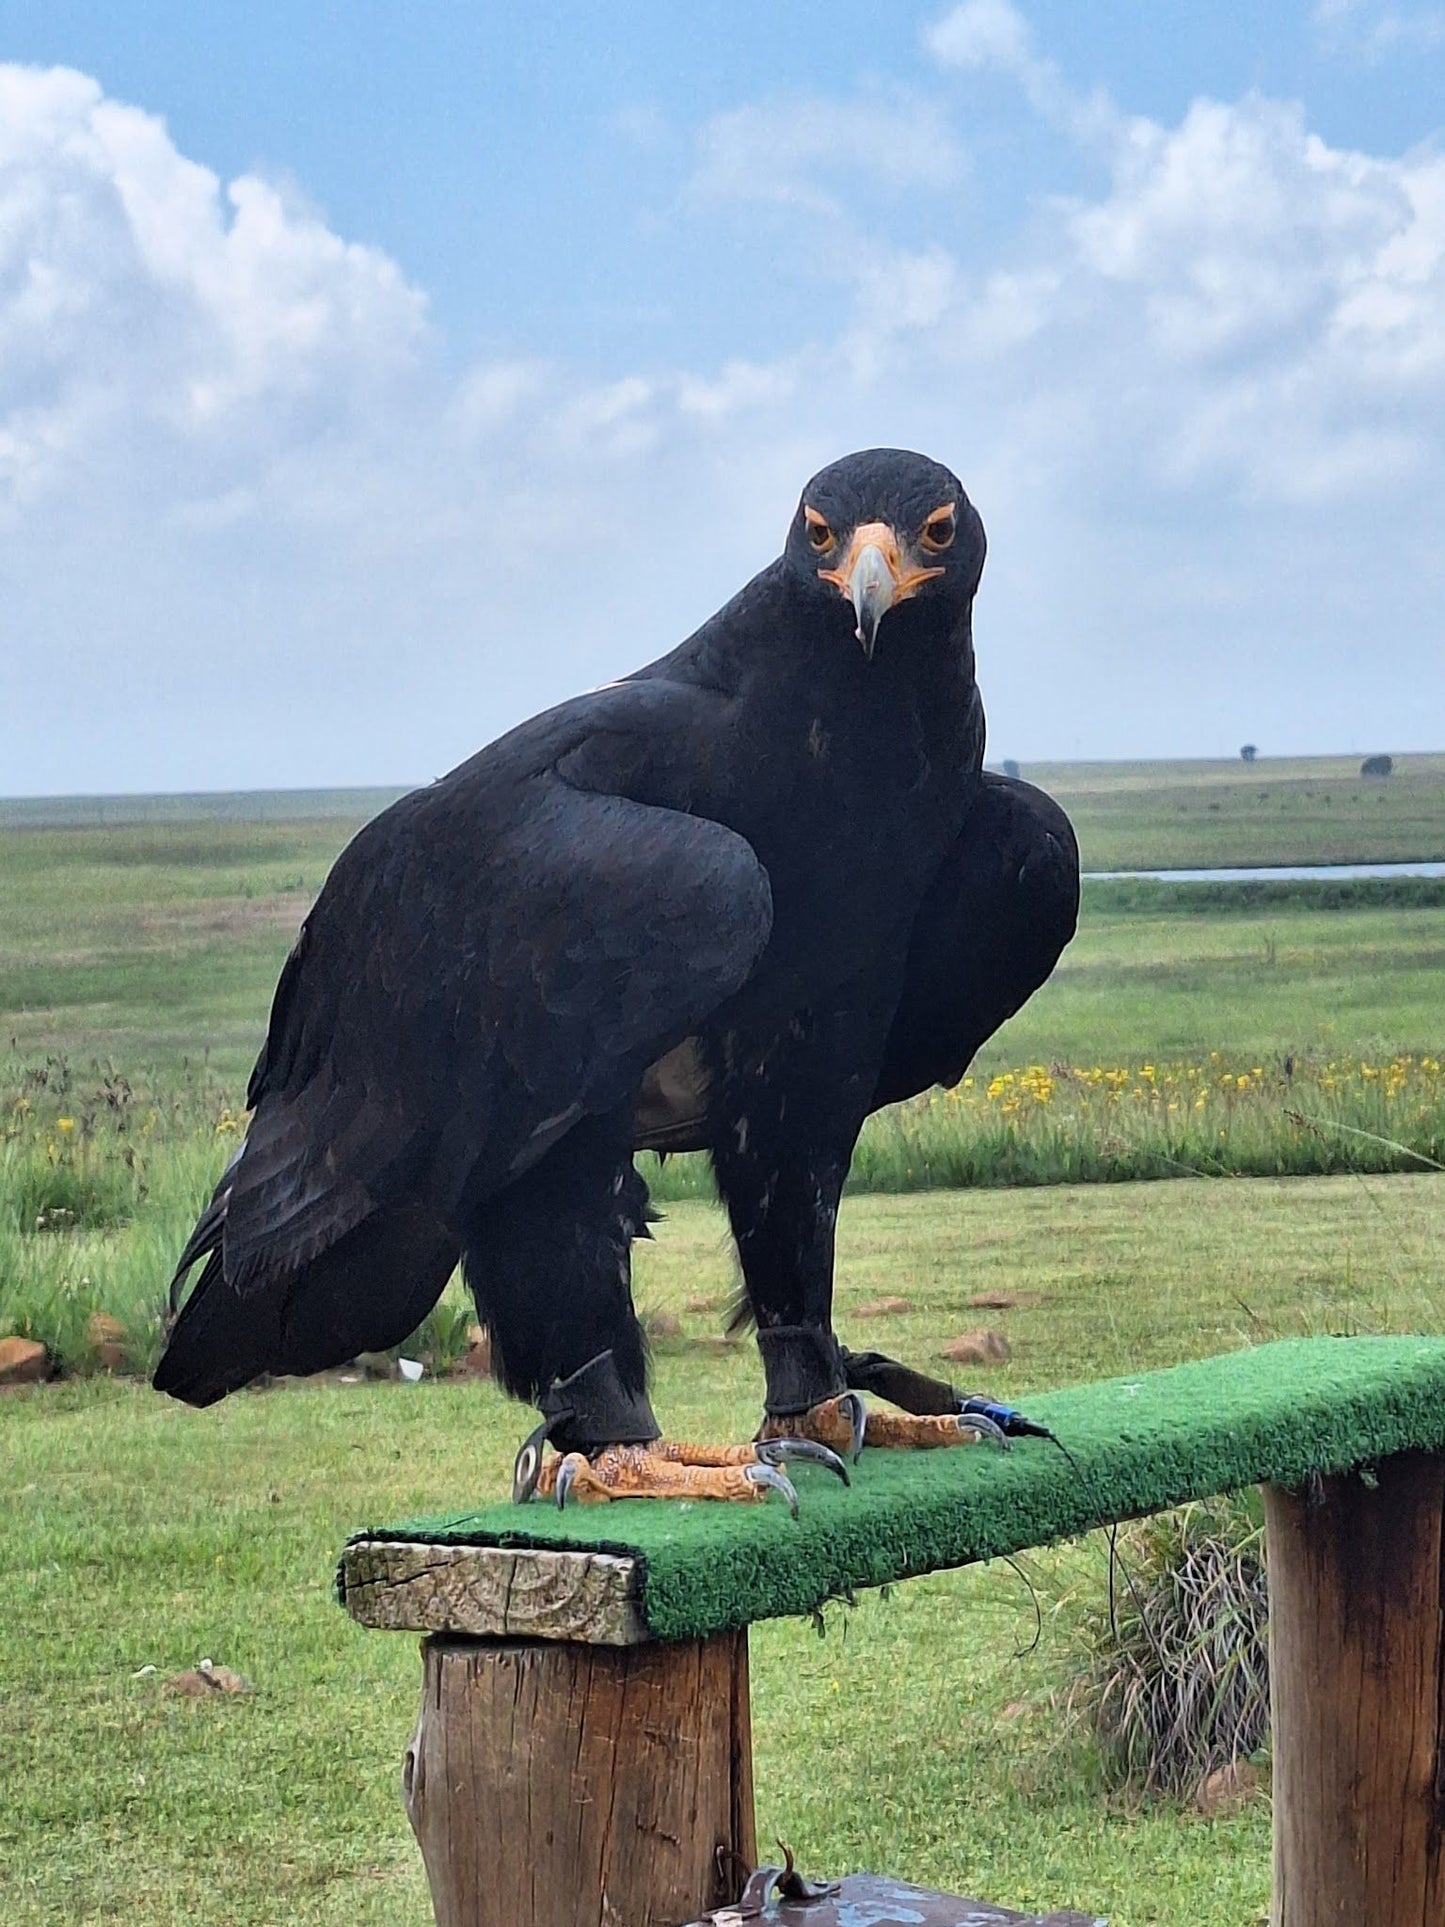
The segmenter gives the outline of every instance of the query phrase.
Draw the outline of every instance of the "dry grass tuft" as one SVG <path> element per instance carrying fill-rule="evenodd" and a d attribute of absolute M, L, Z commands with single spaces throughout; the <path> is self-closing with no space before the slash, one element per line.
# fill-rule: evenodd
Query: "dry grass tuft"
<path fill-rule="evenodd" d="M 1193 1505 L 1130 1526 L 1120 1534 L 1119 1563 L 1128 1580 L 1116 1587 L 1113 1614 L 1096 1607 L 1083 1621 L 1086 1661 L 1069 1694 L 1072 1709 L 1093 1733 L 1109 1785 L 1134 1796 L 1193 1797 L 1210 1777 L 1257 1752 L 1268 1740 L 1268 1609 L 1261 1520 L 1250 1505 L 1238 1498 Z"/>

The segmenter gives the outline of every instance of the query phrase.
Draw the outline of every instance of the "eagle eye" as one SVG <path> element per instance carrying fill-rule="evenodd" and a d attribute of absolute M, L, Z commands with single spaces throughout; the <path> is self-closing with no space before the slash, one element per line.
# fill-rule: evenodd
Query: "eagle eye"
<path fill-rule="evenodd" d="M 951 505 L 947 505 L 931 513 L 924 526 L 921 539 L 923 546 L 932 552 L 940 552 L 949 548 L 955 539 L 956 529 L 956 509 Z"/>
<path fill-rule="evenodd" d="M 807 536 L 811 546 L 818 553 L 826 553 L 834 544 L 834 535 L 828 523 L 815 509 L 805 506 L 804 513 L 807 529 Z"/>

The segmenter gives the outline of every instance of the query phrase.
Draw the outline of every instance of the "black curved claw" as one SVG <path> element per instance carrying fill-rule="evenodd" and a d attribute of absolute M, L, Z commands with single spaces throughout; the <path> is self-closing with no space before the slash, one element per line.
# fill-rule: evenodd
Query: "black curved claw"
<path fill-rule="evenodd" d="M 535 1493 L 543 1462 L 543 1451 L 548 1429 L 545 1422 L 532 1431 L 519 1449 L 514 1462 L 512 1497 L 514 1504 L 527 1503 Z"/>
<path fill-rule="evenodd" d="M 831 1448 L 817 1441 L 798 1438 L 776 1438 L 758 1441 L 755 1447 L 758 1460 L 762 1463 L 775 1466 L 796 1462 L 817 1464 L 835 1474 L 846 1486 L 851 1483 L 847 1464 Z"/>
<path fill-rule="evenodd" d="M 558 1510 L 565 1509 L 568 1497 L 575 1481 L 577 1468 L 573 1458 L 569 1456 L 558 1469 L 555 1487 L 555 1499 Z"/>
<path fill-rule="evenodd" d="M 745 1476 L 751 1483 L 779 1491 L 787 1501 L 793 1519 L 798 1518 L 799 1506 L 797 1493 L 791 1482 L 783 1473 L 767 1463 L 758 1463 L 744 1466 Z"/>
<path fill-rule="evenodd" d="M 839 1410 L 847 1418 L 850 1428 L 849 1459 L 857 1464 L 866 1439 L 867 1410 L 861 1395 L 856 1392 L 850 1391 L 841 1395 L 838 1401 Z"/>
<path fill-rule="evenodd" d="M 976 1410 L 964 1410 L 958 1416 L 959 1428 L 975 1431 L 981 1442 L 993 1442 L 1003 1451 L 1011 1450 L 1011 1442 L 1003 1428 L 992 1418 Z"/>

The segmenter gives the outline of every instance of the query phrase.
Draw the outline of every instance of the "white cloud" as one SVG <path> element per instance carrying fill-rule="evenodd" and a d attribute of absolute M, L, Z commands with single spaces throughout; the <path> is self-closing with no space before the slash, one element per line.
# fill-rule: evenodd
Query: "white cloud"
<path fill-rule="evenodd" d="M 247 175 L 223 191 L 214 174 L 179 155 L 158 118 L 107 99 L 93 80 L 68 70 L 40 71 L 0 66 L 0 514 L 48 492 L 67 494 L 107 469 L 126 472 L 132 490 L 207 487 L 221 474 L 228 489 L 326 427 L 361 427 L 387 392 L 412 376 L 425 341 L 425 301 L 382 253 L 344 241 L 269 183 Z"/>
<path fill-rule="evenodd" d="M 1034 111 L 1080 140 L 1092 141 L 1112 133 L 1117 116 L 1113 105 L 1104 94 L 1081 95 L 1067 84 L 1055 63 L 1037 53 L 1032 26 L 1009 0 L 963 0 L 924 32 L 924 45 L 941 66 L 962 71 L 1003 73 L 1017 82 Z"/>
<path fill-rule="evenodd" d="M 939 190 L 955 186 L 966 174 L 966 152 L 934 104 L 916 99 L 836 101 L 806 97 L 752 104 L 715 116 L 698 132 L 696 168 L 688 192 L 697 201 L 737 205 L 771 205 L 831 216 L 844 212 L 847 183 L 898 192 L 910 189 Z"/>
<path fill-rule="evenodd" d="M 540 361 L 505 361 L 480 365 L 468 371 L 459 382 L 453 401 L 453 414 L 458 429 L 468 440 L 489 435 L 515 422 L 524 409 L 536 404 L 553 372 L 546 363 Z"/>
<path fill-rule="evenodd" d="M 1331 148 L 1307 130 L 1301 108 L 1252 98 L 1235 105 L 1197 101 L 1174 130 L 1136 122 L 1118 153 L 1112 191 L 1098 203 L 1077 209 L 1067 223 L 1076 284 L 1130 341 L 1137 375 L 1152 375 L 1159 429 L 1172 422 L 1175 432 L 1169 468 L 1180 477 L 1223 473 L 1256 499 L 1339 499 L 1365 483 L 1403 483 L 1445 457 L 1445 158 L 1428 152 L 1390 161 Z"/>
<path fill-rule="evenodd" d="M 1228 750 L 1245 737 L 1302 748 L 1433 740 L 1445 705 L 1438 528 L 1445 517 L 1445 159 L 1429 151 L 1389 157 L 1330 148 L 1287 103 L 1198 101 L 1170 128 L 1076 100 L 1013 10 L 993 0 L 956 9 L 933 33 L 940 61 L 1009 70 L 1108 167 L 1101 193 L 1044 203 L 1015 242 L 977 265 L 968 248 L 965 145 L 943 105 L 927 100 L 760 102 L 709 122 L 698 134 L 695 178 L 675 211 L 684 297 L 687 223 L 708 246 L 721 206 L 765 208 L 809 263 L 824 297 L 777 357 L 722 356 L 717 366 L 637 367 L 606 379 L 524 353 L 448 374 L 420 292 L 381 252 L 348 242 L 294 195 L 251 175 L 227 186 L 180 153 L 157 117 L 111 101 L 84 75 L 0 68 L 0 790 L 249 785 L 421 777 L 443 768 L 521 714 L 667 648 L 769 558 L 805 475 L 849 446 L 911 442 L 954 463 L 982 508 L 992 541 L 978 632 L 998 754 Z M 924 238 L 901 239 L 898 205 L 927 204 Z M 1361 673 L 1361 635 L 1395 654 Z"/>
<path fill-rule="evenodd" d="M 676 385 L 676 403 L 682 415 L 721 423 L 737 413 L 786 403 L 793 391 L 797 377 L 796 364 L 780 362 L 771 366 L 741 359 L 726 362 L 715 377 L 681 376 Z"/>
<path fill-rule="evenodd" d="M 1032 752 L 1044 714 L 1054 745 L 1080 753 L 1106 736 L 1114 754 L 1154 741 L 1231 748 L 1240 731 L 1289 732 L 1294 747 L 1439 736 L 1419 706 L 1422 692 L 1445 714 L 1445 662 L 1437 616 L 1445 569 L 1432 531 L 1445 516 L 1445 163 L 1432 149 L 1388 158 L 1333 148 L 1310 130 L 1301 107 L 1251 96 L 1234 103 L 1197 100 L 1174 127 L 1123 116 L 1108 101 L 1075 96 L 1014 10 L 992 0 L 954 10 L 930 38 L 941 63 L 1013 74 L 1039 113 L 1068 131 L 1109 168 L 1102 194 L 1045 204 L 1007 257 L 973 270 L 948 235 L 910 252 L 867 233 L 846 257 L 852 297 L 832 352 L 810 361 L 809 388 L 829 398 L 841 441 L 912 440 L 953 459 L 982 505 L 993 536 L 979 631 L 996 737 Z M 1100 689 L 1114 687 L 1117 727 L 1101 721 Z M 806 390 L 793 396 L 794 417 L 809 415 Z"/>
<path fill-rule="evenodd" d="M 1328 48 L 1352 56 L 1362 51 L 1369 60 L 1378 60 L 1400 53 L 1429 51 L 1445 45 L 1445 8 L 1438 5 L 1400 8 L 1379 5 L 1376 0 L 1318 0 L 1313 13 L 1314 25 Z"/>
<path fill-rule="evenodd" d="M 964 68 L 993 67 L 1026 79 L 1037 73 L 1040 66 L 1034 51 L 1032 30 L 1022 14 L 1006 0 L 965 0 L 926 32 L 926 42 L 936 57 L 946 64 Z"/>

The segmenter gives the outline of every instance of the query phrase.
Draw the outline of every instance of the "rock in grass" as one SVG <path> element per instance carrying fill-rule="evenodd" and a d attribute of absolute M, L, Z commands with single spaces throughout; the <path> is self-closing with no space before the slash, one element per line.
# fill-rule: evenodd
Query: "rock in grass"
<path fill-rule="evenodd" d="M 954 1363 L 978 1364 L 1002 1362 L 1011 1356 L 1011 1346 L 1003 1334 L 986 1328 L 978 1328 L 958 1335 L 941 1348 L 940 1356 Z"/>
<path fill-rule="evenodd" d="M 468 1326 L 466 1352 L 449 1367 L 448 1375 L 454 1377 L 491 1377 L 493 1372 L 491 1337 L 481 1325 L 474 1323 Z"/>
<path fill-rule="evenodd" d="M 1246 1804 L 1258 1787 L 1259 1777 L 1257 1770 L 1247 1759 L 1237 1759 L 1205 1775 L 1196 1790 L 1195 1805 L 1200 1812 L 1209 1817 L 1218 1817 L 1232 1813 Z"/>
<path fill-rule="evenodd" d="M 87 1321 L 85 1331 L 86 1343 L 98 1368 L 109 1373 L 124 1371 L 126 1363 L 125 1329 L 118 1319 L 104 1311 L 96 1310 Z"/>
<path fill-rule="evenodd" d="M 228 1667 L 203 1659 L 198 1666 L 171 1677 L 165 1683 L 165 1690 L 185 1696 L 203 1698 L 213 1695 L 231 1695 L 248 1693 L 253 1689 L 243 1677 Z"/>
<path fill-rule="evenodd" d="M 681 1322 L 675 1315 L 664 1311 L 654 1311 L 641 1314 L 640 1320 L 644 1333 L 649 1341 L 667 1340 L 679 1337 L 682 1331 Z"/>
<path fill-rule="evenodd" d="M 36 1383 L 48 1379 L 51 1373 L 51 1360 L 46 1347 L 37 1341 L 18 1337 L 0 1338 L 0 1386 Z"/>
<path fill-rule="evenodd" d="M 370 1381 L 397 1381 L 401 1376 L 397 1361 L 389 1352 L 379 1351 L 361 1352 L 350 1362 L 353 1370 L 353 1383 L 358 1377 Z"/>
<path fill-rule="evenodd" d="M 903 1296 L 886 1296 L 879 1299 L 867 1302 L 855 1308 L 852 1315 L 861 1318 L 877 1318 L 907 1314 L 913 1310 L 913 1302 Z"/>

